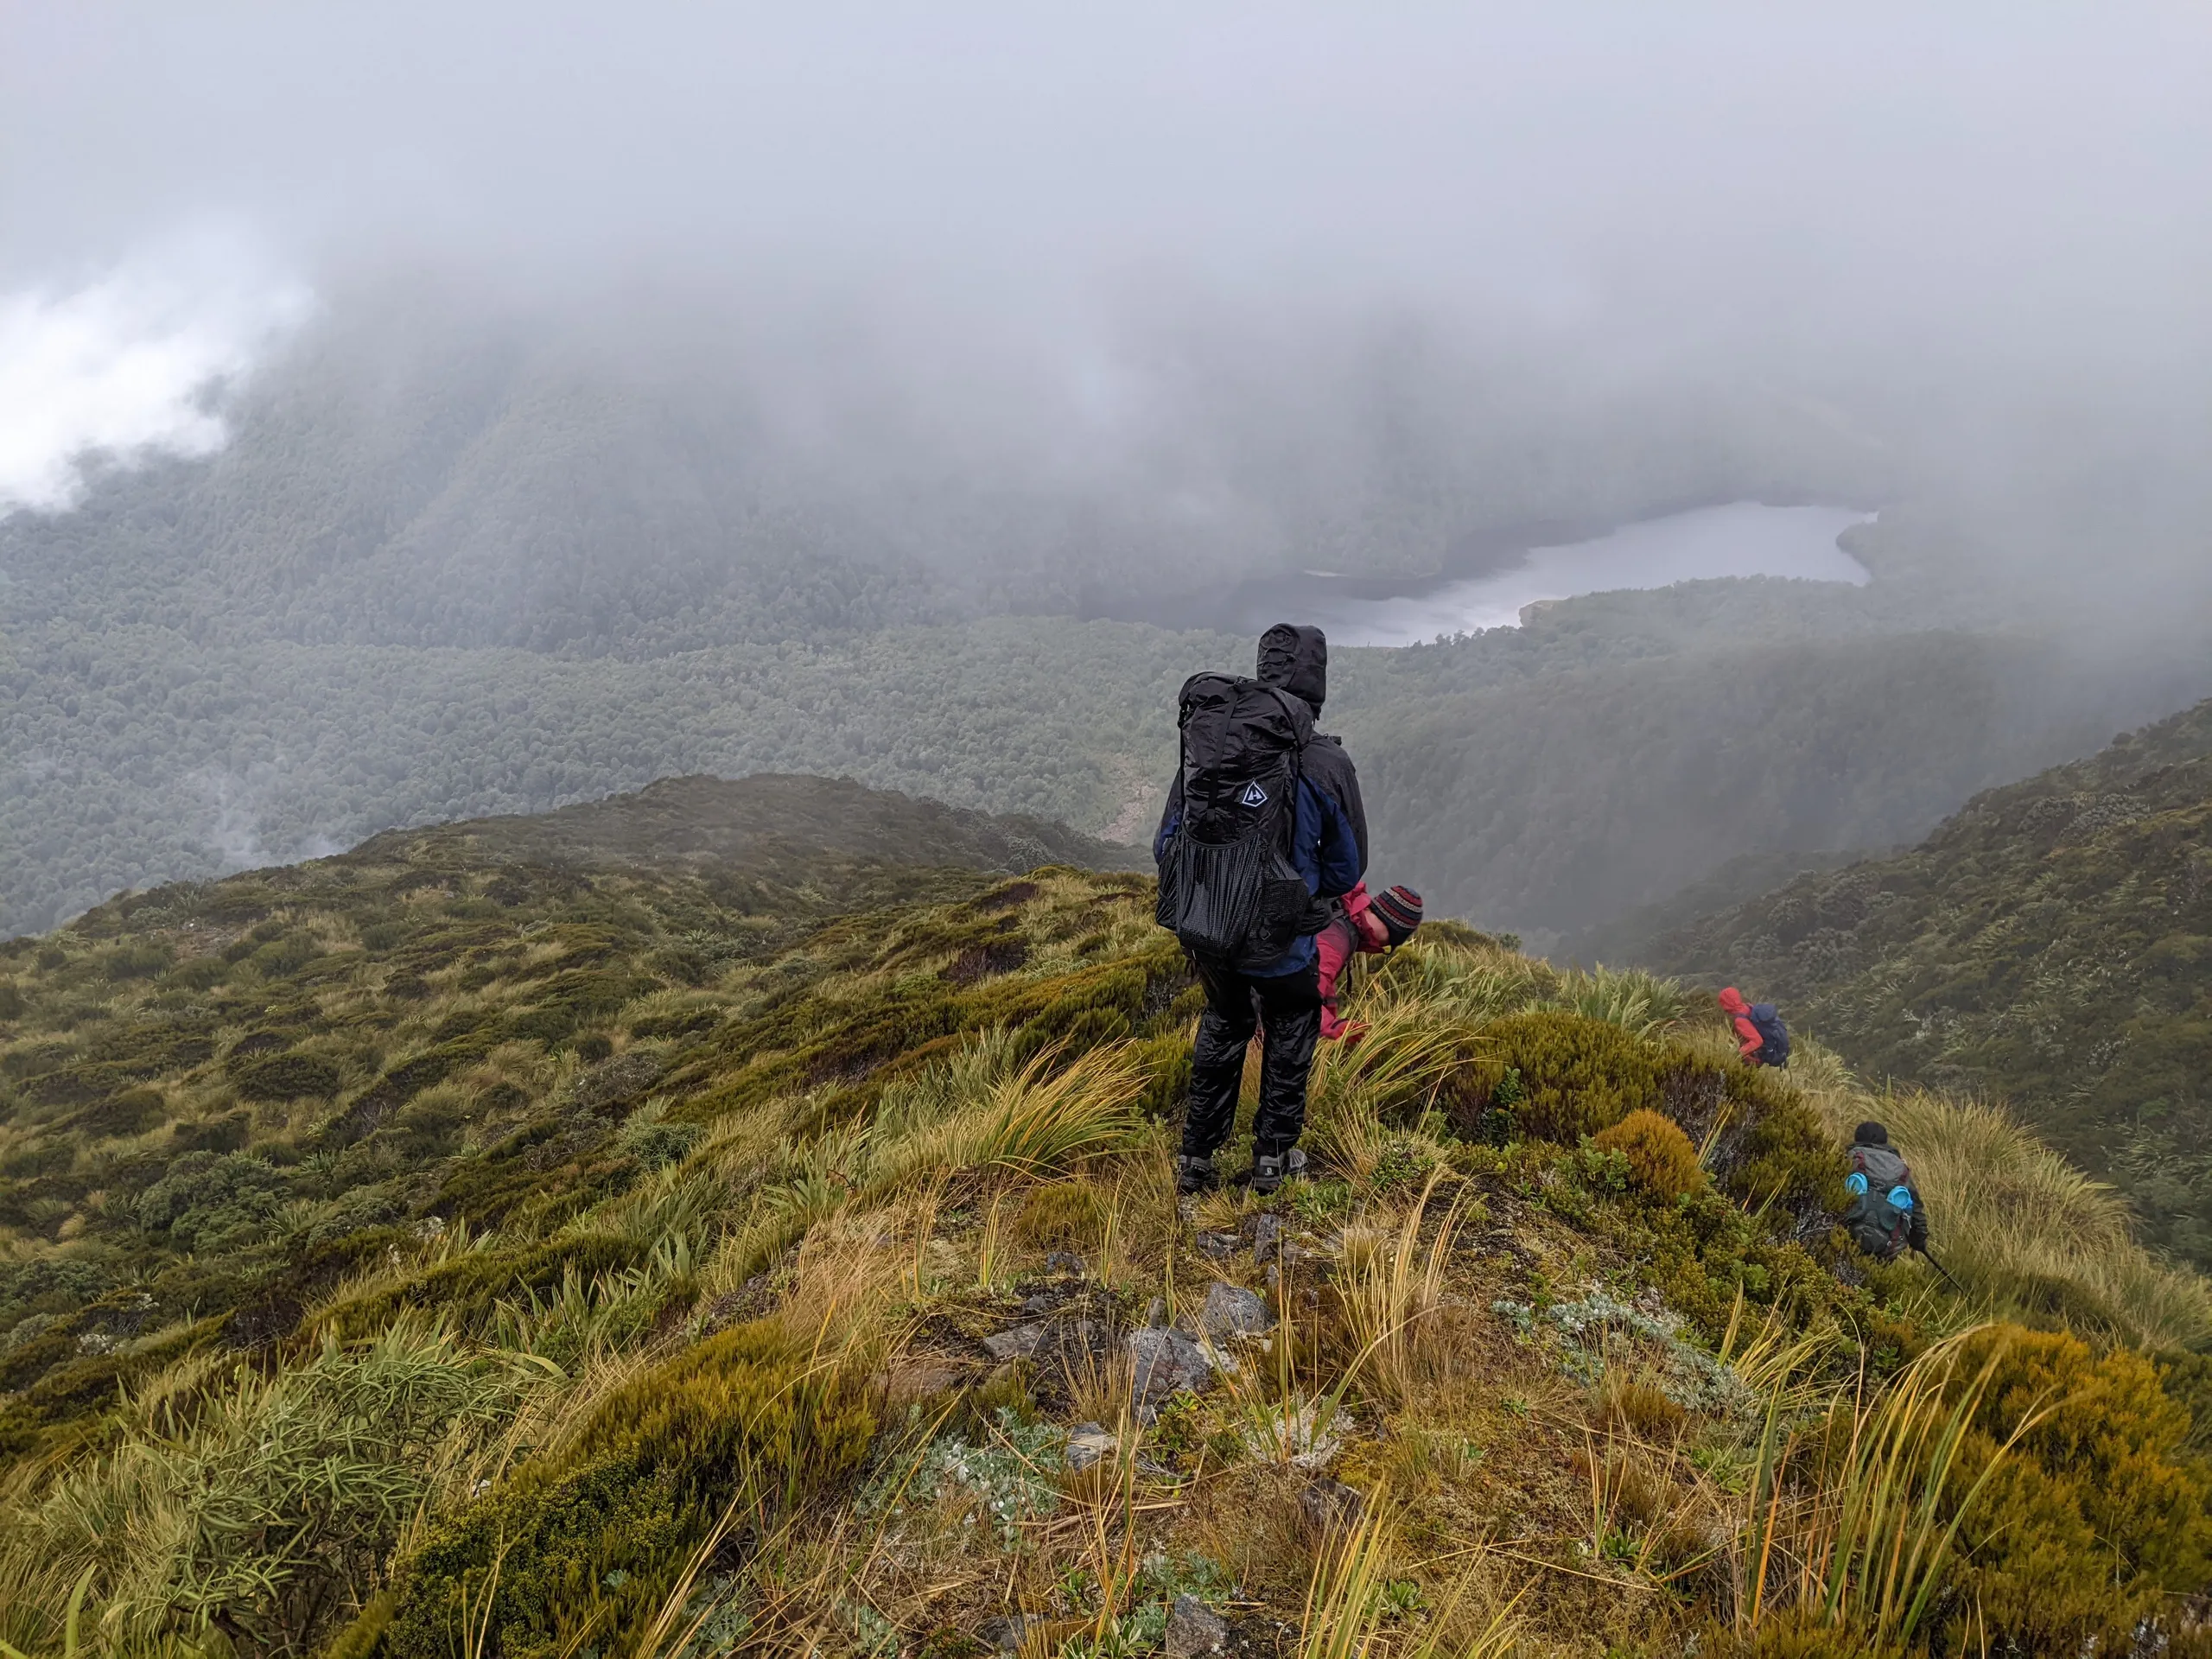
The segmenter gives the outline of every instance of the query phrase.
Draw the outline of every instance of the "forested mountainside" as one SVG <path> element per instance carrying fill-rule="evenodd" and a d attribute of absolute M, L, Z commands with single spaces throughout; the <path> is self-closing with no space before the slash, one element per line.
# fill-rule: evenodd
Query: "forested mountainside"
<path fill-rule="evenodd" d="M 158 626 L 14 628 L 0 635 L 0 930 L 39 930 L 125 888 L 329 851 L 390 825 L 547 809 L 683 773 L 835 773 L 974 808 L 1058 819 L 1119 841 L 1143 839 L 1173 766 L 1175 690 L 1198 668 L 1250 669 L 1252 640 L 1113 623 L 1009 618 L 938 628 L 894 629 L 834 645 L 728 646 L 639 661 L 536 653 L 324 646 L 199 647 Z M 2085 749 L 2101 734 L 2202 691 L 2202 663 L 2132 660 L 2124 670 L 2028 639 L 1885 635 L 1854 594 L 1810 594 L 1799 583 L 1732 582 L 1661 594 L 1598 595 L 1546 612 L 1531 626 L 1430 647 L 1335 652 L 1327 725 L 1344 732 L 1367 776 L 1378 861 L 1458 911 L 1521 931 L 1579 926 L 1618 906 L 1662 897 L 1733 853 L 1785 847 L 1887 844 L 1920 833 L 1974 790 Z"/>
<path fill-rule="evenodd" d="M 2093 757 L 1980 795 L 1911 851 L 1798 880 L 1656 938 L 1643 959 L 1705 980 L 1727 978 L 1784 1003 L 1790 1015 L 1866 1071 L 1983 1094 L 2009 1102 L 2059 1147 L 2126 1191 L 2157 1240 L 2196 1262 L 2212 1261 L 2212 702 L 2119 739 Z"/>
<path fill-rule="evenodd" d="M 1852 1655 L 2202 1648 L 2183 1600 L 2212 1581 L 2212 1290 L 2145 1259 L 2106 1200 L 2017 1130 L 1935 1096 L 1874 1101 L 1811 1043 L 1789 1077 L 1743 1069 L 1699 1001 L 1644 975 L 1564 975 L 1441 921 L 1351 992 L 1370 1035 L 1319 1061 L 1308 1139 L 1316 1175 L 1267 1204 L 1236 1189 L 1179 1205 L 1168 1160 L 1198 995 L 1139 876 L 1045 867 L 1010 879 L 950 867 L 1025 851 L 1036 828 L 979 824 L 899 800 L 778 779 L 735 789 L 686 779 L 607 807 L 385 837 L 343 856 L 130 897 L 0 954 L 0 1637 L 26 1652 L 514 1659 L 548 1655 L 1285 1653 Z M 1842 1166 L 1834 1126 L 1878 1109 L 1912 1128 L 1941 1251 L 1967 1296 L 1853 1256 L 1831 1226 Z M 817 820 L 834 836 L 810 861 L 792 835 Z M 869 862 L 887 845 L 936 867 Z"/>
<path fill-rule="evenodd" d="M 1268 358 L 1296 397 L 1212 358 L 1156 416 L 1192 442 L 1156 446 L 1057 427 L 1095 467 L 912 429 L 913 410 L 846 409 L 817 372 L 816 409 L 733 341 L 702 333 L 629 353 L 404 293 L 363 308 L 342 303 L 232 401 L 230 442 L 211 457 L 102 472 L 69 510 L 0 518 L 0 935 L 47 928 L 120 891 L 333 851 L 388 827 L 561 807 L 677 774 L 836 773 L 978 810 L 1055 818 L 1110 840 L 1141 841 L 1173 765 L 1174 689 L 1197 668 L 1248 666 L 1253 641 L 1194 628 L 1243 575 L 1309 567 L 1424 576 L 1510 556 L 1513 526 L 1541 519 L 1596 524 L 1733 494 L 1878 500 L 1886 475 L 1833 431 L 1724 401 L 1643 415 L 1565 384 L 1502 404 L 1504 384 L 1383 340 Z M 1544 942 L 1672 892 L 1732 856 L 1885 845 L 1919 835 L 1968 795 L 2212 690 L 2196 644 L 2077 650 L 2016 603 L 2020 585 L 1965 578 L 1974 515 L 1956 504 L 1901 503 L 1851 534 L 1872 586 L 1752 581 L 1584 597 L 1535 622 L 1412 651 L 1338 651 L 1329 715 L 1369 773 L 1378 859 L 1452 909 Z M 1077 620 L 1100 598 L 1177 627 Z"/>

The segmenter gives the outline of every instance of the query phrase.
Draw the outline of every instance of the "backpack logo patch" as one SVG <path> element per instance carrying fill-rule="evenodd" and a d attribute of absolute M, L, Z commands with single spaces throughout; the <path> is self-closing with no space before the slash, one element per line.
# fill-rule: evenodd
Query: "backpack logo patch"
<path fill-rule="evenodd" d="M 1249 808 L 1257 808 L 1266 804 L 1269 798 L 1258 782 L 1255 781 L 1249 785 L 1240 798 L 1241 804 Z"/>

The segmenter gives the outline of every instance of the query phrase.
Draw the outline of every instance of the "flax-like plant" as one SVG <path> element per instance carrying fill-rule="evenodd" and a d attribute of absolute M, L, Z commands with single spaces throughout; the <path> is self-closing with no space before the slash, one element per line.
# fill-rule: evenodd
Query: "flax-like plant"
<path fill-rule="evenodd" d="M 1335 1285 L 1346 1344 L 1356 1356 L 1347 1370 L 1362 1375 L 1366 1389 L 1398 1405 L 1409 1400 L 1420 1382 L 1426 1347 L 1426 1325 L 1443 1303 L 1449 1260 L 1463 1214 L 1463 1199 L 1455 1198 L 1439 1220 L 1425 1248 L 1421 1241 L 1421 1229 L 1443 1173 L 1433 1171 L 1418 1198 L 1402 1210 L 1380 1221 L 1356 1223 L 1345 1229 Z"/>
<path fill-rule="evenodd" d="M 427 1496 L 450 1440 L 493 1434 L 543 1370 L 470 1357 L 442 1331 L 404 1322 L 361 1350 L 344 1350 L 332 1338 L 307 1363 L 263 1376 L 242 1369 L 230 1384 L 191 1404 L 161 1394 L 126 1414 L 111 1448 L 64 1471 L 32 1504 L 0 1516 L 9 1579 L 3 1600 L 90 1569 L 102 1591 L 103 1624 L 143 1644 L 168 1634 L 195 1638 L 213 1625 L 259 1646 L 298 1646 L 334 1608 L 364 1600 L 393 1542 Z"/>
<path fill-rule="evenodd" d="M 1685 1016 L 1689 1006 L 1688 996 L 1678 982 L 1640 970 L 1610 970 L 1601 965 L 1586 971 L 1576 970 L 1562 976 L 1546 1004 L 1619 1026 L 1637 1036 L 1649 1038 L 1660 1033 Z"/>
<path fill-rule="evenodd" d="M 1950 1567 L 1957 1534 L 1987 1485 L 2022 1438 L 2044 1419 L 2053 1407 L 2040 1401 L 2026 1410 L 1963 1491 L 1955 1478 L 1959 1455 L 2004 1351 L 1997 1345 L 1977 1375 L 1961 1380 L 1957 1368 L 1965 1343 L 1987 1327 L 1976 1327 L 1933 1345 L 1880 1392 L 1860 1388 L 1842 1398 L 1816 1427 L 1796 1437 L 1786 1433 L 1778 1389 L 1766 1413 L 1740 1565 L 1737 1605 L 1738 1630 L 1747 1634 L 1783 1608 L 1878 1642 L 1910 1643 L 1918 1632 Z"/>
<path fill-rule="evenodd" d="M 1299 1659 L 1362 1659 L 1374 1649 L 1383 1611 L 1383 1588 L 1389 1578 L 1393 1541 L 1387 1516 L 1388 1489 L 1379 1486 L 1371 1492 L 1358 1518 L 1348 1528 L 1335 1531 L 1319 1554 L 1306 1596 L 1298 1652 Z"/>

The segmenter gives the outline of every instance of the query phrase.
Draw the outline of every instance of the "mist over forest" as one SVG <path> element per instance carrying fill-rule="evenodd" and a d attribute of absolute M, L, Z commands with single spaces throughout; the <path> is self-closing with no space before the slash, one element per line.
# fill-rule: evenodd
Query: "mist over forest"
<path fill-rule="evenodd" d="M 564 805 L 680 772 L 817 772 L 1141 841 L 1173 759 L 1173 693 L 1188 672 L 1249 659 L 1237 596 L 1316 570 L 1390 590 L 1508 568 L 1529 550 L 1710 503 L 1833 503 L 1880 515 L 1846 536 L 1866 587 L 1752 578 L 1575 598 L 1507 628 L 1402 649 L 1338 649 L 1329 710 L 1367 777 L 1377 874 L 1541 944 L 1663 899 L 1733 859 L 1876 850 L 1917 837 L 1964 799 L 2203 696 L 2212 432 L 2205 219 L 2201 26 L 2152 8 L 2120 24 L 1960 14 L 1900 35 L 1902 12 L 1784 19 L 1693 8 L 1664 26 L 1415 15 L 1360 26 L 1329 10 L 1131 13 L 1116 31 L 988 7 L 931 20 L 785 20 L 398 8 L 378 21 L 142 9 L 99 29 L 21 16 L 0 77 L 0 930 L 41 931 L 120 890 L 335 850 L 386 827 Z"/>

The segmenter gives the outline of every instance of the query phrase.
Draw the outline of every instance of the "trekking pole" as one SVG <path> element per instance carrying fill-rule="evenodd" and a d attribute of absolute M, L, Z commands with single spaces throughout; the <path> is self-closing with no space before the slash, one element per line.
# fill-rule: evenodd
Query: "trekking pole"
<path fill-rule="evenodd" d="M 1954 1291 L 1962 1296 L 1967 1294 L 1962 1286 L 1923 1248 L 1916 1252 L 1921 1255 Z"/>

